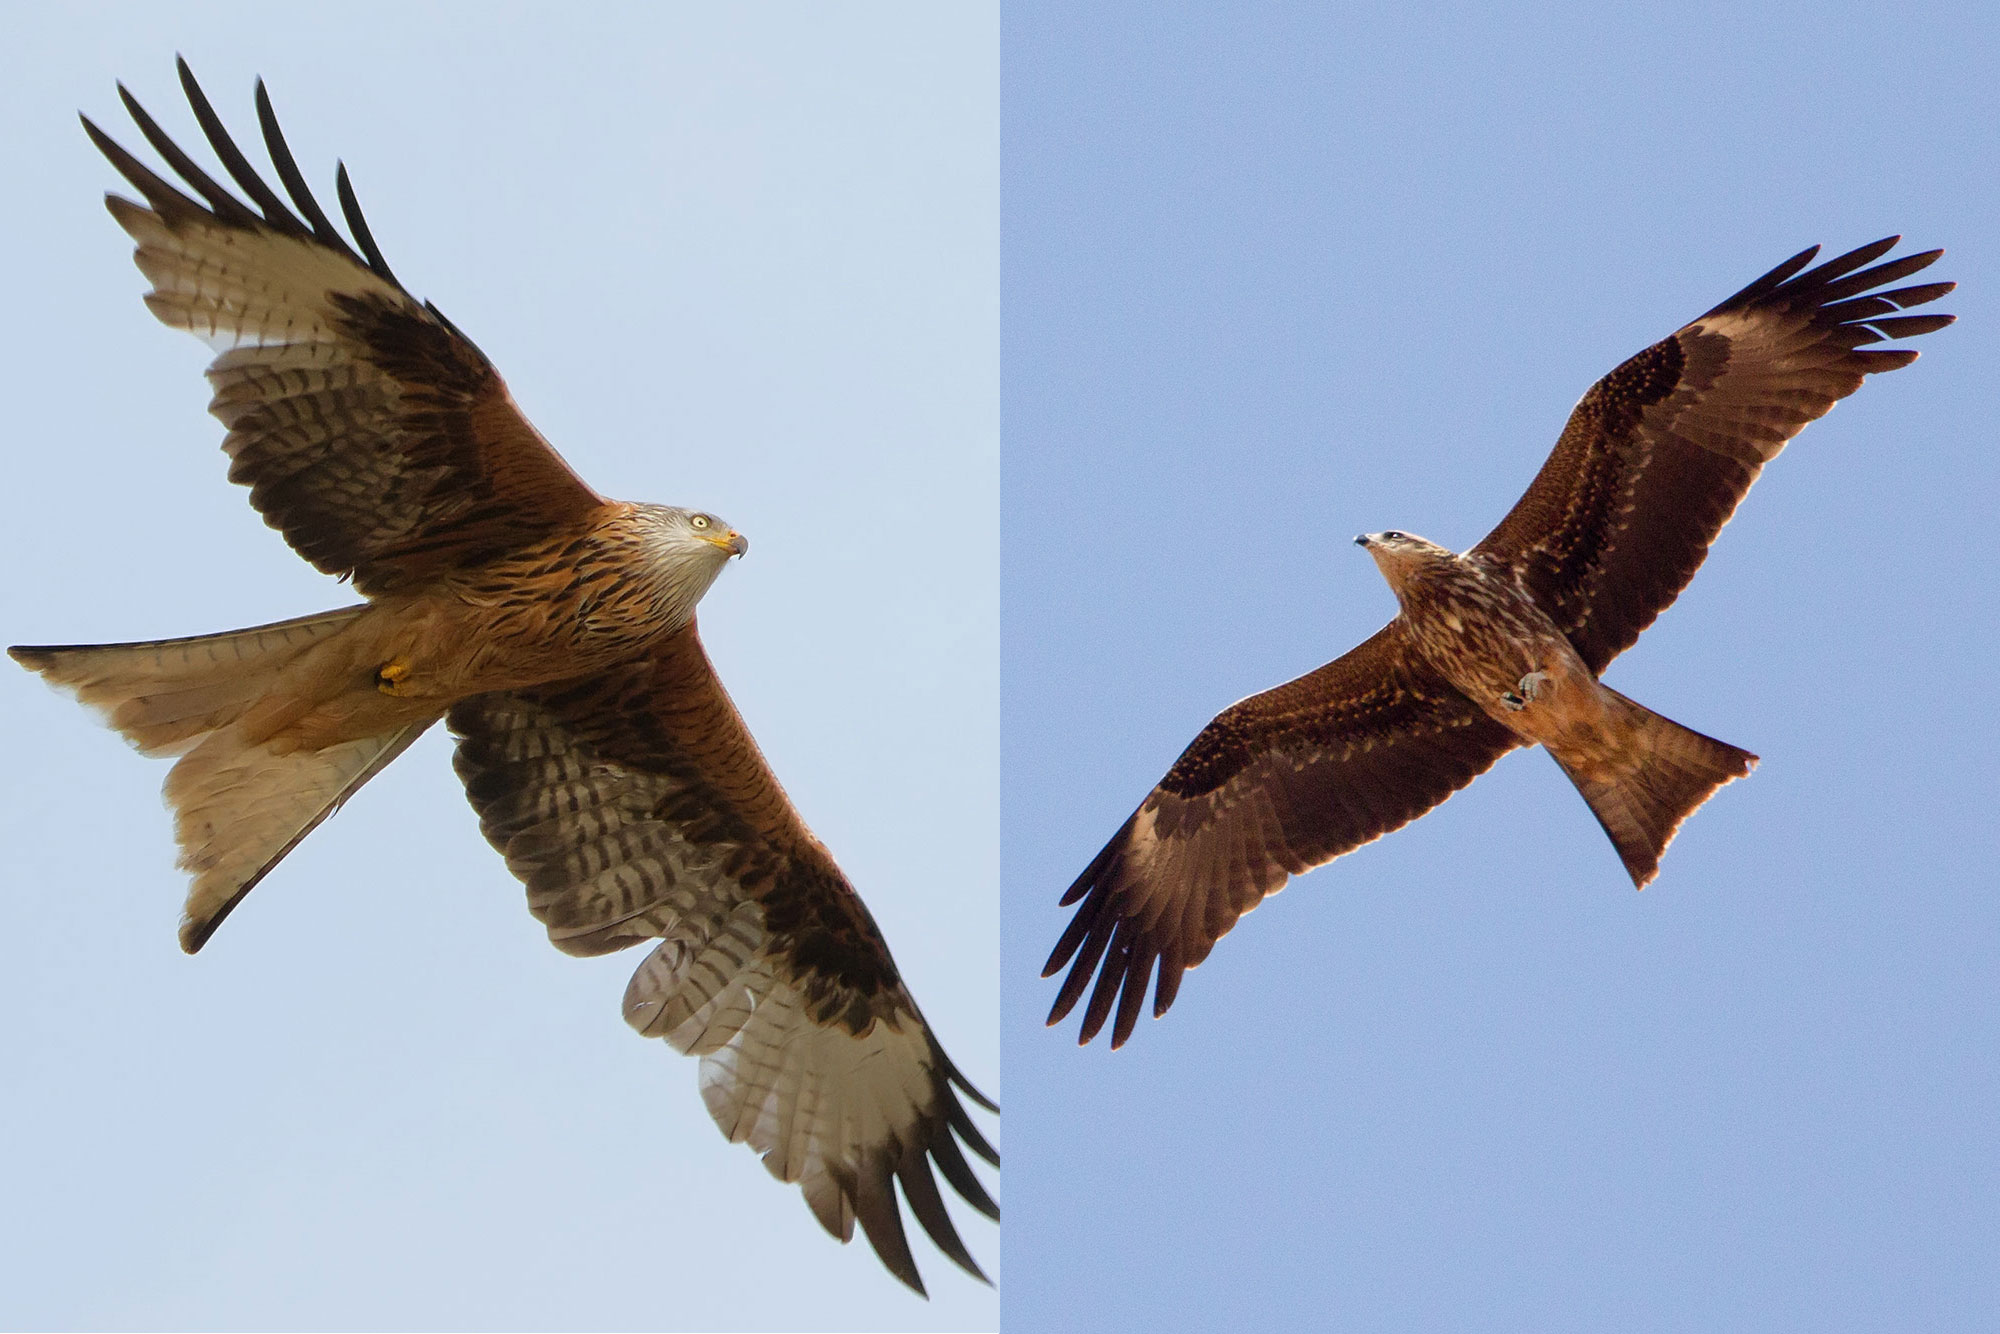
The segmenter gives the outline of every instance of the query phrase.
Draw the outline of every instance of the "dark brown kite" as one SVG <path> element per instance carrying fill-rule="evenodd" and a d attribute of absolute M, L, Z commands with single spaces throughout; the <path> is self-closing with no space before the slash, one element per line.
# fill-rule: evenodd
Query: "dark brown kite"
<path fill-rule="evenodd" d="M 152 312 L 218 347 L 209 372 L 233 480 L 302 557 L 363 593 L 363 604 L 246 630 L 155 643 L 10 649 L 16 659 L 97 709 L 145 754 L 178 756 L 165 785 L 190 886 L 180 941 L 192 953 L 295 845 L 427 729 L 444 719 L 458 738 L 456 765 L 485 834 L 527 888 L 530 907 L 563 952 L 590 956 L 653 942 L 623 998 L 628 1023 L 701 1060 L 700 1093 L 723 1134 L 758 1151 L 772 1176 L 798 1184 L 818 1221 L 845 1242 L 859 1222 L 888 1269 L 921 1293 L 896 1189 L 941 1251 L 983 1278 L 955 1231 L 932 1168 L 983 1214 L 999 1216 L 960 1146 L 998 1164 L 958 1095 L 995 1111 L 949 1060 L 911 997 L 866 906 L 789 801 L 716 676 L 696 632 L 695 606 L 746 541 L 712 514 L 605 499 L 580 479 L 522 415 L 487 357 L 435 308 L 412 297 L 383 262 L 342 168 L 335 179 L 351 243 L 315 202 L 283 139 L 261 82 L 255 96 L 265 143 L 288 203 L 233 142 L 183 62 L 181 82 L 205 137 L 242 198 L 205 173 L 121 87 L 125 108 L 192 197 L 83 121 L 90 138 L 146 202 L 107 197 L 110 213 L 135 241 Z"/>
<path fill-rule="evenodd" d="M 1397 618 L 1353 651 L 1308 675 L 1240 702 L 1213 719 L 1061 899 L 1080 906 L 1048 960 L 1044 977 L 1070 966 L 1048 1020 L 1061 1022 L 1096 977 L 1079 1036 L 1087 1044 L 1116 1010 L 1112 1046 L 1129 1038 L 1151 985 L 1156 1018 L 1171 1007 L 1182 978 L 1242 916 L 1288 880 L 1422 816 L 1519 745 L 1542 744 L 1580 790 L 1639 888 L 1649 882 L 1680 823 L 1722 785 L 1749 772 L 1757 757 L 1673 723 L 1601 684 L 1597 678 L 1682 591 L 1759 472 L 1794 435 L 1873 374 L 1908 365 L 1918 353 L 1867 346 L 1936 331 L 1951 315 L 1895 315 L 1953 290 L 1948 281 L 1875 291 L 1930 266 L 1942 250 L 1875 263 L 1901 239 L 1892 236 L 1809 269 L 1810 248 L 1607 375 L 1583 397 L 1526 495 L 1486 538 L 1463 556 L 1395 530 L 1359 537 L 1400 600 Z"/>

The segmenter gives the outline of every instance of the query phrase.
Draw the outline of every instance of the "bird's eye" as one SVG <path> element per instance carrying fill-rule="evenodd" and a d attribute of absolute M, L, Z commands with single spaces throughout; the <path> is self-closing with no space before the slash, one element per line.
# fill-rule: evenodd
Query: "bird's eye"
<path fill-rule="evenodd" d="M 711 522 L 708 516 L 701 514 L 691 515 L 690 522 L 691 526 L 696 529 L 705 529 L 709 527 Z"/>
<path fill-rule="evenodd" d="M 1399 531 L 1393 530 L 1388 530 L 1384 532 L 1383 536 L 1386 541 L 1402 541 L 1405 535 Z"/>

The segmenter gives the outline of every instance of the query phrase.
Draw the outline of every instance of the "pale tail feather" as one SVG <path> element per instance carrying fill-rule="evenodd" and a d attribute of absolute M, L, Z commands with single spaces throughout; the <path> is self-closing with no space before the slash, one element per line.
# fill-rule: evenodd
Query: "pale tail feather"
<path fill-rule="evenodd" d="M 293 847 L 428 727 L 432 719 L 315 751 L 250 741 L 234 725 L 306 650 L 348 626 L 365 608 L 355 607 L 242 630 L 180 639 L 111 645 L 11 648 L 11 656 L 102 714 L 113 727 L 148 755 L 182 755 L 168 777 L 164 793 L 175 812 L 181 866 L 194 876 L 183 917 L 180 942 L 189 953 L 198 950 L 234 906 Z"/>
<path fill-rule="evenodd" d="M 193 875 L 180 929 L 181 946 L 190 954 L 199 950 L 227 915 L 273 866 L 365 783 L 406 749 L 435 720 L 424 720 L 381 735 L 332 745 L 323 749 L 278 753 L 267 744 L 246 746 L 233 729 L 214 733 L 176 764 L 167 781 L 164 794 L 175 811 L 181 866 Z"/>
<path fill-rule="evenodd" d="M 264 694 L 276 676 L 308 647 L 346 627 L 364 608 L 354 607 L 241 630 L 172 640 L 89 646 L 25 646 L 8 649 L 15 659 L 97 711 L 143 753 L 174 756 L 195 747 L 205 735 L 227 725 Z"/>
<path fill-rule="evenodd" d="M 1690 730 L 1606 688 L 1623 717 L 1621 727 L 1632 740 L 1629 758 L 1612 776 L 1588 776 L 1552 751 L 1606 831 L 1636 886 L 1642 888 L 1657 875 L 1659 861 L 1683 821 L 1723 785 L 1748 774 L 1758 762 L 1757 755 Z"/>

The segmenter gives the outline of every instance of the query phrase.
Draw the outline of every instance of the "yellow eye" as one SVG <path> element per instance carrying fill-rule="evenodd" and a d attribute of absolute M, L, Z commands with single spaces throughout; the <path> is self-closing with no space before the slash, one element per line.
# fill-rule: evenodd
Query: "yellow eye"
<path fill-rule="evenodd" d="M 711 522 L 708 516 L 701 514 L 692 515 L 690 521 L 691 526 L 698 530 L 708 528 Z"/>

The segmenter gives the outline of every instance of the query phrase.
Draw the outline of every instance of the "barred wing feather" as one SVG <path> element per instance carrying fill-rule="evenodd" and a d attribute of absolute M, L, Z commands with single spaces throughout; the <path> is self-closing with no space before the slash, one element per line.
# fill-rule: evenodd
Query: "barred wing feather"
<path fill-rule="evenodd" d="M 521 414 L 486 356 L 433 306 L 414 299 L 383 262 L 342 167 L 336 177 L 352 245 L 320 209 L 292 158 L 261 82 L 256 99 L 264 142 L 291 204 L 266 183 L 229 135 L 183 60 L 179 68 L 184 92 L 213 151 L 250 204 L 220 184 L 193 161 L 122 86 L 120 96 L 144 136 L 193 195 L 174 186 L 84 118 L 89 137 L 145 201 L 107 196 L 107 208 L 137 244 L 135 262 L 153 286 L 145 302 L 162 323 L 196 334 L 216 348 L 211 410 L 226 426 L 231 480 L 250 487 L 252 505 L 306 560 L 374 595 L 409 587 L 513 549 L 585 517 L 604 503 Z"/>
<path fill-rule="evenodd" d="M 774 1177 L 799 1184 L 816 1218 L 845 1242 L 858 1221 L 888 1269 L 921 1293 L 923 1286 L 905 1235 L 895 1182 L 928 1236 L 955 1262 L 983 1279 L 946 1211 L 933 1168 L 978 1212 L 999 1215 L 960 1146 L 997 1165 L 997 1158 L 958 1096 L 995 1110 L 949 1061 L 903 983 L 878 927 L 833 860 L 799 819 L 717 680 L 692 624 L 671 637 L 650 660 L 561 685 L 475 698 L 453 708 L 449 723 L 460 738 L 456 764 L 487 836 L 528 888 L 531 908 L 566 952 L 589 956 L 657 940 L 628 987 L 623 1011 L 634 1028 L 699 1058 L 703 1101 L 725 1136 L 757 1150 Z"/>

